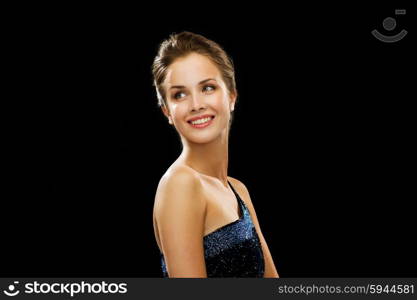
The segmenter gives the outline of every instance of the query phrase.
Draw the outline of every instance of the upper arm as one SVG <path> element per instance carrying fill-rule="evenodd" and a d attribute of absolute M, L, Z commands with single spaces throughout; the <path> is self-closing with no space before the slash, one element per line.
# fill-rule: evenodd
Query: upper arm
<path fill-rule="evenodd" d="M 161 190 L 158 196 L 158 204 L 155 211 L 155 215 L 158 225 L 159 236 L 169 277 L 185 277 L 189 278 L 200 277 L 207 277 L 205 265 L 203 240 L 206 205 L 204 198 L 202 196 L 202 185 L 199 179 L 193 174 L 185 170 L 180 170 L 170 175 L 166 178 L 161 186 Z"/>

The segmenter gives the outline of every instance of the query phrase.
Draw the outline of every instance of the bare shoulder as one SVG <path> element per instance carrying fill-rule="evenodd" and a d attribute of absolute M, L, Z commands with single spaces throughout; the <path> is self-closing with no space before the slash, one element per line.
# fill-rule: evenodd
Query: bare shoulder
<path fill-rule="evenodd" d="M 162 177 L 158 185 L 157 193 L 164 193 L 170 190 L 177 190 L 180 186 L 188 190 L 196 190 L 202 187 L 200 178 L 196 172 L 191 168 L 184 165 L 171 166 Z"/>
<path fill-rule="evenodd" d="M 170 167 L 162 177 L 158 185 L 155 198 L 155 213 L 157 217 L 162 209 L 168 209 L 180 205 L 191 205 L 197 209 L 205 208 L 202 195 L 203 187 L 201 180 L 197 173 L 192 169 L 186 166 L 180 165 Z"/>
<path fill-rule="evenodd" d="M 232 177 L 228 176 L 228 179 L 231 183 L 236 191 L 241 197 L 242 199 L 247 205 L 252 203 L 251 202 L 250 195 L 248 190 L 244 183 L 237 179 Z"/>
<path fill-rule="evenodd" d="M 234 188 L 235 186 L 240 188 L 242 189 L 246 189 L 246 185 L 245 187 L 244 183 L 237 179 L 232 177 L 228 176 L 228 180 L 233 184 Z"/>

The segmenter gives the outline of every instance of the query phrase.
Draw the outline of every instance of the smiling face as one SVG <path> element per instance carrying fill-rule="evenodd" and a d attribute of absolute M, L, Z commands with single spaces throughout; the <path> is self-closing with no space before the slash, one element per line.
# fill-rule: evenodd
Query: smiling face
<path fill-rule="evenodd" d="M 205 143 L 209 142 L 222 134 L 227 135 L 230 118 L 230 112 L 233 111 L 236 99 L 236 95 L 229 92 L 216 65 L 207 57 L 196 53 L 192 53 L 174 61 L 168 68 L 163 86 L 165 91 L 167 107 L 162 107 L 164 114 L 168 117 L 171 124 L 173 124 L 181 136 L 194 143 Z"/>

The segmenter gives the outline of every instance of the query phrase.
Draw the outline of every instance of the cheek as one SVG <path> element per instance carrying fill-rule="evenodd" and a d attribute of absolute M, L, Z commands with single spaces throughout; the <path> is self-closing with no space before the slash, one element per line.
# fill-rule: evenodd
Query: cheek
<path fill-rule="evenodd" d="M 228 97 L 227 97 L 223 95 L 221 98 L 220 96 L 217 102 L 218 110 L 221 111 L 223 112 L 221 113 L 228 113 L 229 111 L 229 101 Z"/>
<path fill-rule="evenodd" d="M 172 107 L 173 117 L 176 119 L 182 119 L 186 116 L 187 110 L 186 105 L 176 104 L 175 103 Z"/>
<path fill-rule="evenodd" d="M 209 101 L 214 109 L 219 112 L 223 112 L 226 111 L 227 105 L 227 100 L 223 93 L 217 93 L 219 94 L 215 94 L 211 95 Z"/>

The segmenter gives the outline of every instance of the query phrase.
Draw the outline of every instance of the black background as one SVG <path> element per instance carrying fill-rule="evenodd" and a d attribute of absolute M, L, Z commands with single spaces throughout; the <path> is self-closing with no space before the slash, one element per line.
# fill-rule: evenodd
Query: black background
<path fill-rule="evenodd" d="M 0 276 L 108 276 L 161 277 L 159 254 L 153 232 L 152 215 L 154 195 L 160 177 L 180 153 L 181 148 L 177 135 L 158 109 L 150 69 L 159 43 L 171 33 L 186 30 L 202 34 L 222 45 L 234 60 L 239 94 L 230 140 L 229 175 L 242 181 L 248 187 L 265 237 L 280 275 L 286 277 L 378 277 L 415 276 L 415 246 L 411 244 L 414 191 L 414 160 L 412 142 L 415 136 L 412 105 L 415 98 L 410 92 L 413 67 L 411 61 L 412 11 L 403 16 L 394 16 L 394 9 L 409 7 L 396 5 L 322 4 L 240 4 L 228 7 L 217 2 L 134 7 L 27 7 L 14 10 L 6 27 L 9 72 L 5 84 L 7 89 L 3 122 L 5 127 L 4 161 L 9 167 L 5 173 L 1 225 L 3 236 Z M 410 33 L 399 43 L 387 44 L 376 40 L 370 33 L 374 28 L 385 34 L 395 34 L 404 28 Z M 382 21 L 389 16 L 397 18 L 397 28 L 391 33 L 383 30 Z"/>

